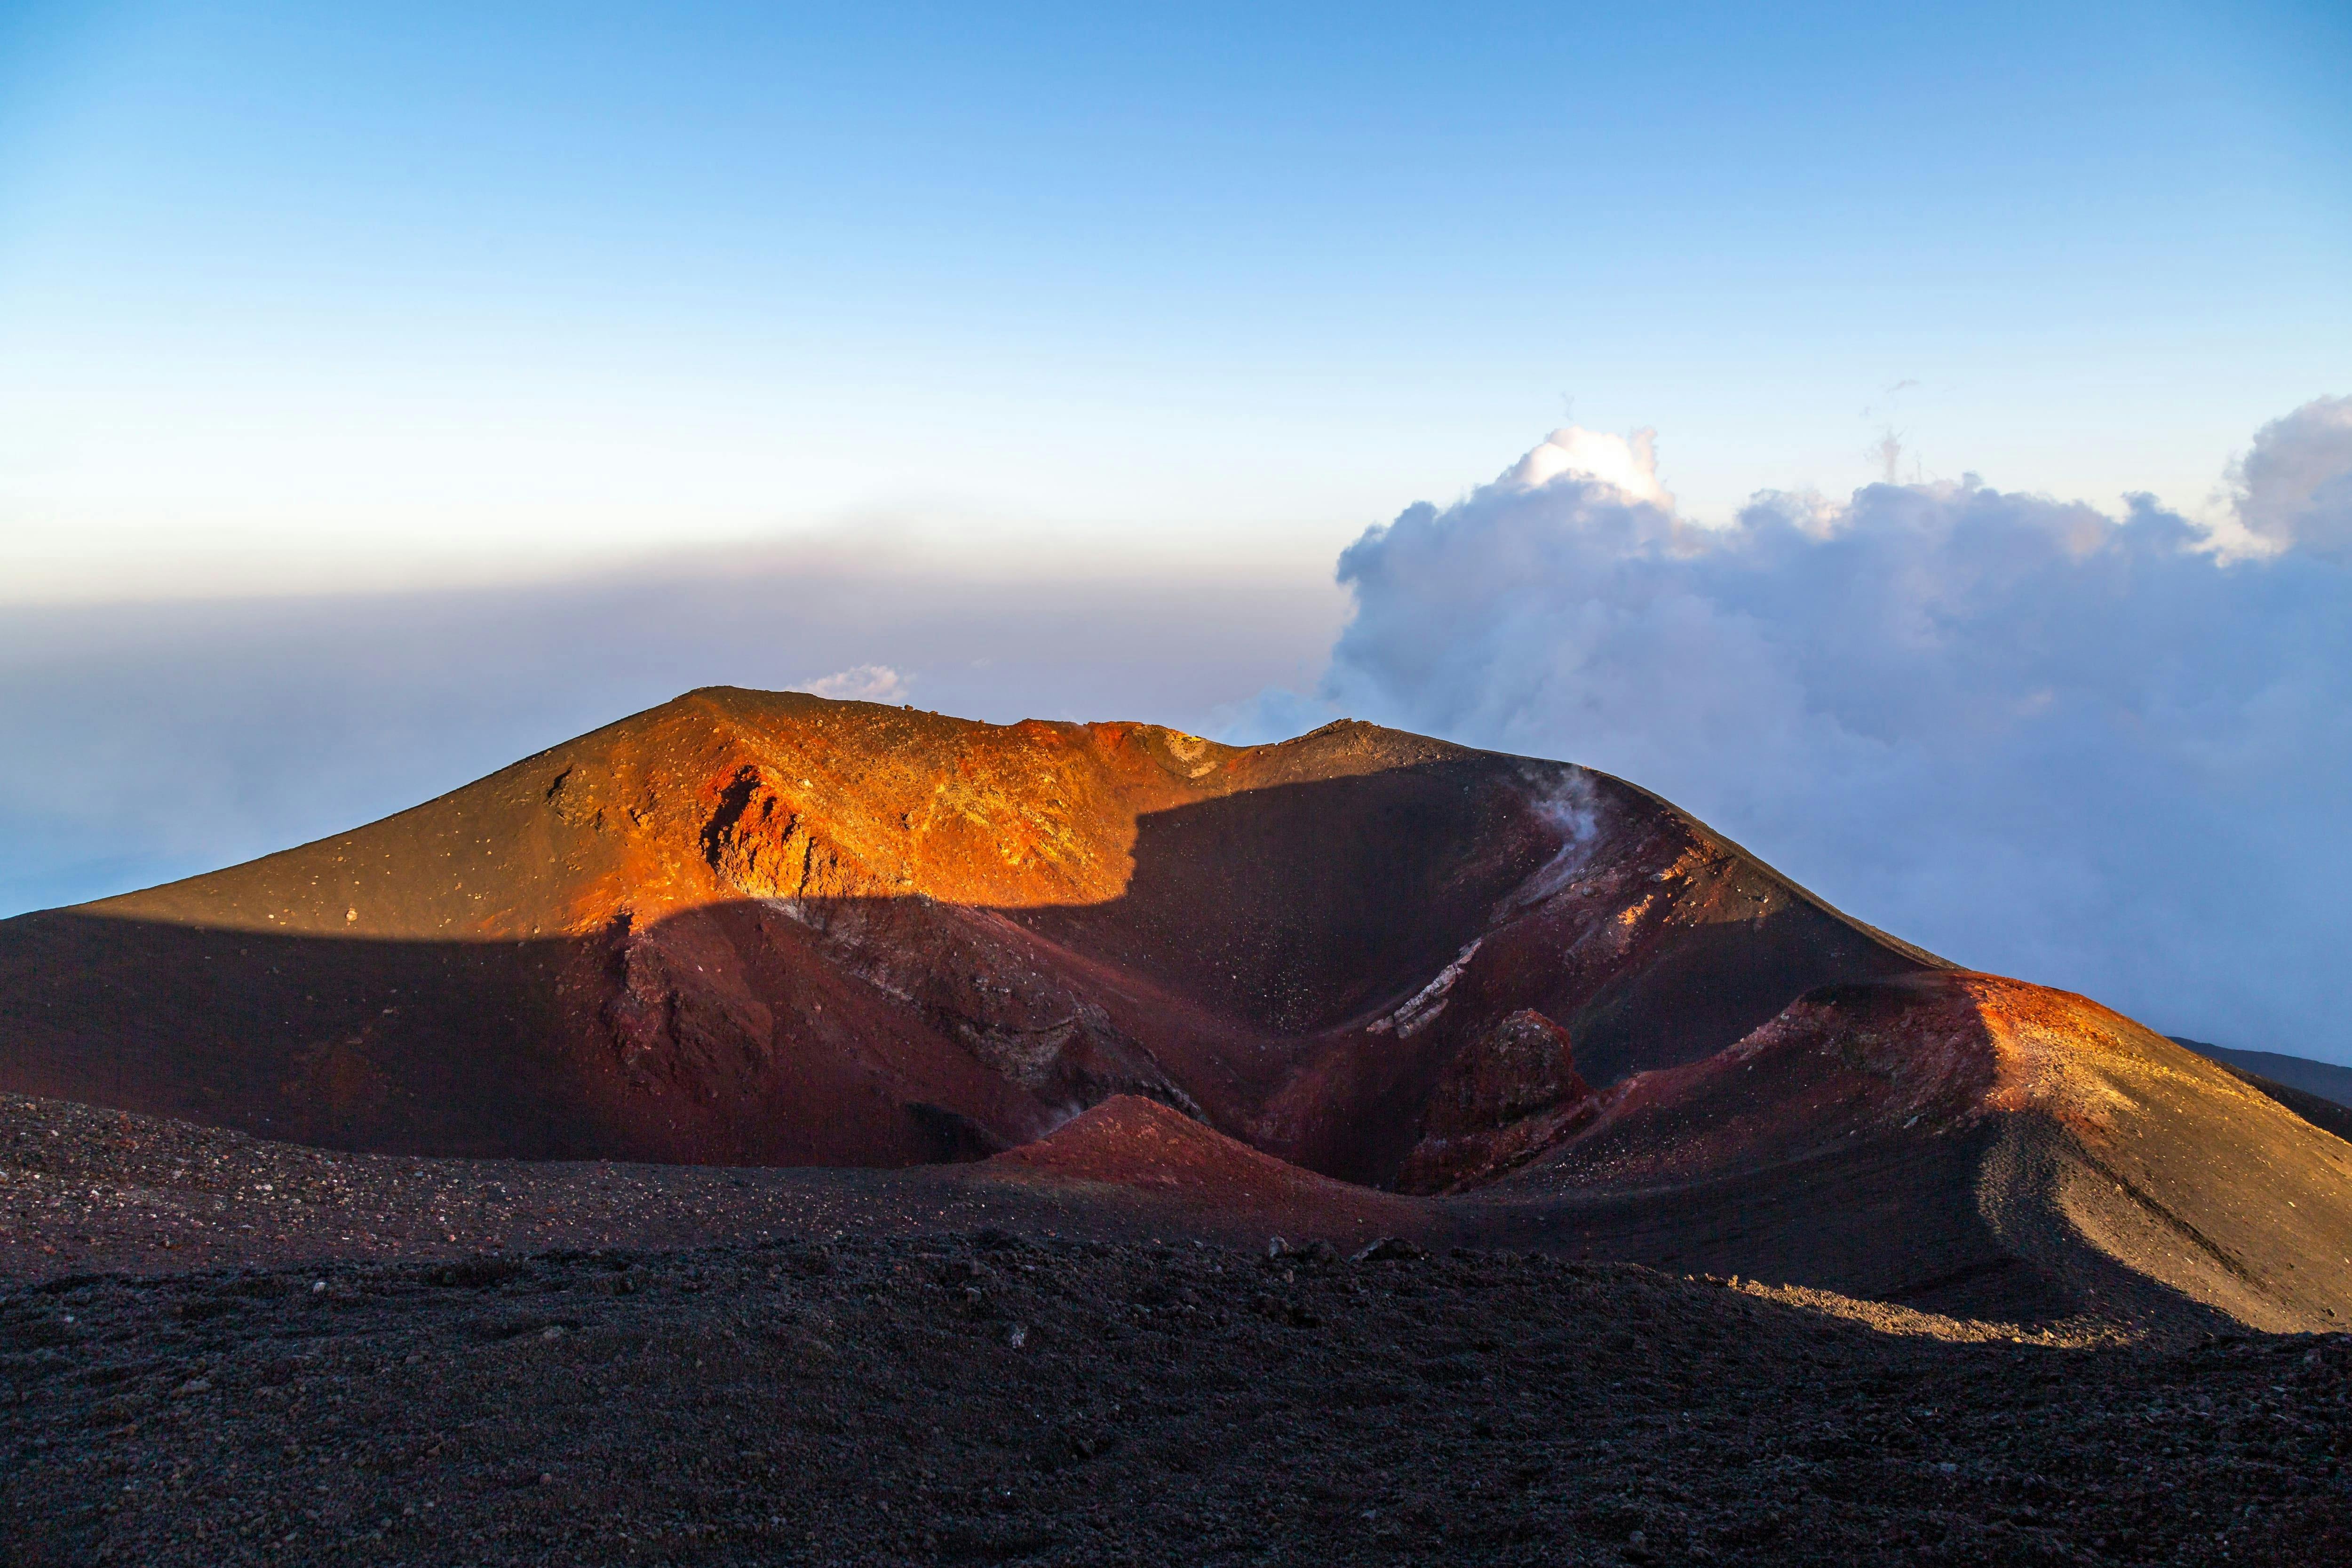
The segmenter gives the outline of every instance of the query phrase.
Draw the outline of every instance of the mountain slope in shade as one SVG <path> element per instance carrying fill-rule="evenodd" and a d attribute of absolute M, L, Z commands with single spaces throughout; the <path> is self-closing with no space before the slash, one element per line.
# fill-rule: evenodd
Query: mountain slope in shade
<path fill-rule="evenodd" d="M 2174 1042 L 2200 1055 L 2352 1110 L 2352 1068 L 2276 1052 L 2240 1049 L 2179 1037 L 2168 1037 Z"/>
<path fill-rule="evenodd" d="M 1419 1110 L 1456 1052 L 1517 1010 L 1535 1009 L 1573 1035 L 1578 1072 L 1598 1081 L 1707 1056 L 1819 984 L 1908 972 L 1936 962 L 1838 914 L 1667 805 L 1610 777 L 1344 722 L 1286 744 L 1237 750 L 1139 724 L 992 726 L 867 704 L 724 689 L 693 693 L 354 833 L 145 892 L 0 923 L 0 1087 L 172 1115 L 311 1142 L 385 1152 L 849 1164 L 965 1159 L 1032 1140 L 1113 1093 L 1147 1095 L 1295 1163 L 1361 1183 L 1391 1181 L 1420 1139 Z"/>
<path fill-rule="evenodd" d="M 2168 1037 L 2172 1042 L 2216 1062 L 2236 1077 L 2310 1121 L 2341 1138 L 2352 1139 L 2352 1068 L 2276 1053 L 2232 1049 L 2179 1037 Z"/>

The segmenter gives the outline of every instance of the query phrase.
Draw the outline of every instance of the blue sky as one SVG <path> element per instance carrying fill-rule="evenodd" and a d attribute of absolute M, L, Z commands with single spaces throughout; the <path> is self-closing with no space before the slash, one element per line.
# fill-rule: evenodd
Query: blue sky
<path fill-rule="evenodd" d="M 2089 992 L 2170 1031 L 2352 1061 L 2330 964 L 2344 941 L 2352 565 L 2352 11 L 2342 5 L 1075 7 L 16 4 L 0 16 L 0 916 L 202 871 L 373 819 L 695 684 L 804 685 L 992 719 L 1131 717 L 1260 740 L 1349 710 L 1470 742 L 1609 765 L 1664 791 L 1853 912 L 1968 963 Z"/>
<path fill-rule="evenodd" d="M 1665 479 L 1694 513 L 1726 518 L 1752 489 L 1860 483 L 1882 424 L 1905 433 L 1910 469 L 2100 500 L 2143 488 L 2192 508 L 2254 426 L 2337 383 L 2352 359 L 2352 22 L 2335 5 L 1240 8 L 159 5 L 14 7 L 0 40 L 0 530 L 14 600 L 439 581 L 558 570 L 618 552 L 850 526 L 873 516 L 1031 549 L 1041 528 L 1112 557 L 1189 550 L 1296 571 L 1412 499 L 1456 495 L 1557 423 L 1660 430 Z"/>

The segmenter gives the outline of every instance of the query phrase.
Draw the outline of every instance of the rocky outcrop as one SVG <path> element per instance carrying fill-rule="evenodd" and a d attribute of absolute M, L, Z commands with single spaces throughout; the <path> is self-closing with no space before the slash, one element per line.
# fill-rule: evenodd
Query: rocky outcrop
<path fill-rule="evenodd" d="M 1598 1099 L 1574 1068 L 1572 1044 L 1566 1030 L 1535 1009 L 1519 1009 L 1465 1042 L 1449 1062 L 1425 1104 L 1420 1139 L 1400 1172 L 1398 1186 L 1407 1192 L 1440 1192 L 1488 1180 L 1529 1160 L 1591 1119 Z"/>

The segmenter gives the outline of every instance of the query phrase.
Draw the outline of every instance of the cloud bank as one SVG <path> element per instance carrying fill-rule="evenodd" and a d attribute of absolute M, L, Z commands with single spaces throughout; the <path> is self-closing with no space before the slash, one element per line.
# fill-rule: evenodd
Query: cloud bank
<path fill-rule="evenodd" d="M 2342 563 L 2352 560 L 2352 397 L 2319 398 L 2269 424 L 2256 434 L 2250 452 L 2232 467 L 2234 510 L 2246 531 L 2275 550 L 2297 549 Z"/>
<path fill-rule="evenodd" d="M 1317 701 L 1269 697 L 1234 730 L 1281 728 L 1334 710 L 1502 750 L 1569 758 L 1628 777 L 1682 804 L 1853 912 L 1966 963 L 2086 992 L 2170 1033 L 2352 1061 L 2342 982 L 2352 921 L 2352 399 L 2321 399 L 2264 426 L 2230 476 L 2231 516 L 2206 526 L 2137 495 L 2118 514 L 1976 482 L 1869 486 L 1840 504 L 1813 496 L 1761 493 L 1727 528 L 1694 525 L 1658 482 L 1651 442 L 1562 430 L 1496 479 L 1445 508 L 1419 503 L 1349 547 L 1338 573 L 1355 598 Z"/>

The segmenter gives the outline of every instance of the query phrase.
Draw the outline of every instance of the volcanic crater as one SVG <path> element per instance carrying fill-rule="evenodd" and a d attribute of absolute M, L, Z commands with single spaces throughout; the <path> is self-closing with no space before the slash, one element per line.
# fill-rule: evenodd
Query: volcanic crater
<path fill-rule="evenodd" d="M 896 1168 L 986 1159 L 1035 1143 L 1105 1101 L 1133 1096 L 1270 1159 L 1361 1189 L 1433 1195 L 1562 1247 L 1979 1310 L 2059 1315 L 2117 1298 L 2156 1314 L 2320 1329 L 2352 1312 L 2346 1275 L 2293 1260 L 2352 1253 L 2345 1145 L 2244 1079 L 2082 998 L 1957 968 L 1838 911 L 1666 802 L 1608 774 L 1342 721 L 1286 743 L 1237 749 L 1146 724 L 974 723 L 908 709 L 724 688 L 693 692 L 380 823 L 218 873 L 0 925 L 0 1088 L 341 1150 L 418 1156 Z M 1886 1224 L 1916 1242 L 1885 1255 Z"/>
<path fill-rule="evenodd" d="M 221 872 L 0 923 L 0 1108 L 12 1207 L 0 1268 L 24 1292 L 91 1289 L 125 1326 L 141 1321 L 137 1282 L 213 1269 L 318 1268 L 320 1300 L 411 1290 L 395 1271 L 444 1258 L 495 1285 L 535 1256 L 549 1291 L 600 1289 L 597 1258 L 719 1247 L 730 1291 L 764 1289 L 740 1248 L 895 1237 L 858 1267 L 887 1281 L 956 1237 L 1025 1234 L 1083 1279 L 1127 1278 L 1170 1244 L 1309 1259 L 1282 1271 L 1511 1256 L 1513 1289 L 1553 1289 L 1552 1266 L 1654 1270 L 1989 1345 L 2197 1345 L 2352 1327 L 2352 1156 L 2338 1106 L 2206 1058 L 2084 997 L 1958 967 L 1843 913 L 1665 801 L 1611 775 L 1343 721 L 1281 744 L 1235 748 L 1142 723 L 977 723 L 898 707 L 717 688 L 690 693 L 381 822 Z M 1313 1310 L 1250 1286 L 1233 1300 L 1289 1331 L 1330 1327 L 1364 1289 L 1338 1283 Z M 66 1371 L 23 1294 L 22 1404 Z M 95 1542 L 8 1493 L 58 1562 Z M 882 1341 L 930 1332 L 914 1297 Z M 1199 1288 L 1225 1276 L 1214 1252 L 1185 1256 Z M 1607 1560 L 1651 1560 L 1617 1531 Z"/>

